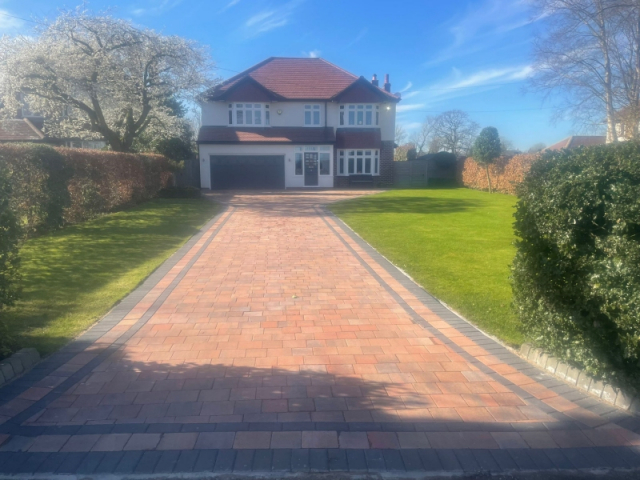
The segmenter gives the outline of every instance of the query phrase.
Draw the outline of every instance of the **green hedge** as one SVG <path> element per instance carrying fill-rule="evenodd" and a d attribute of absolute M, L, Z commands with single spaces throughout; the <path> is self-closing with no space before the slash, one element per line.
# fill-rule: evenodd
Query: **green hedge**
<path fill-rule="evenodd" d="M 14 304 L 18 291 L 17 284 L 19 277 L 18 266 L 19 268 L 18 244 L 21 234 L 18 222 L 10 206 L 11 186 L 6 169 L 0 165 L 0 308 Z M 11 351 L 12 339 L 0 313 L 0 359 Z"/>
<path fill-rule="evenodd" d="M 169 184 L 175 165 L 165 157 L 153 154 L 128 154 L 93 150 L 58 148 L 39 144 L 1 144 L 0 149 L 0 163 L 6 168 L 13 190 L 10 203 L 13 210 L 28 234 L 86 220 L 100 213 L 109 212 L 127 205 L 136 204 L 154 197 Z"/>
<path fill-rule="evenodd" d="M 640 386 L 640 144 L 628 142 L 568 151 L 547 153 L 535 163 L 519 188 L 515 227 L 517 250 L 512 273 L 514 302 L 526 335 L 535 343 L 566 361 L 585 367 L 590 374 L 621 384 Z"/>

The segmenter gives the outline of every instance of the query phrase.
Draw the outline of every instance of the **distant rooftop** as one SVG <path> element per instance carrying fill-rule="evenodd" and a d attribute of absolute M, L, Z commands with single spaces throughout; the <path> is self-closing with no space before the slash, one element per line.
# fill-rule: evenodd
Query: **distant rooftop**
<path fill-rule="evenodd" d="M 0 120 L 0 142 L 30 142 L 43 140 L 45 136 L 30 120 L 25 118 L 21 119 L 8 119 Z"/>
<path fill-rule="evenodd" d="M 589 146 L 602 145 L 606 143 L 606 136 L 571 136 L 564 139 L 559 142 L 544 149 L 543 151 L 556 151 L 564 149 L 570 149 L 579 147 L 584 146 Z"/>

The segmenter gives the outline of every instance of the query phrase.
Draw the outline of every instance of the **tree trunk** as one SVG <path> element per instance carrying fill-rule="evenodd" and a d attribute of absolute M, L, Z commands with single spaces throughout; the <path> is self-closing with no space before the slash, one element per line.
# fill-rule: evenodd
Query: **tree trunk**
<path fill-rule="evenodd" d="M 485 169 L 487 177 L 489 189 L 489 192 L 491 195 L 492 191 L 492 185 L 489 170 L 489 164 L 485 164 Z"/>

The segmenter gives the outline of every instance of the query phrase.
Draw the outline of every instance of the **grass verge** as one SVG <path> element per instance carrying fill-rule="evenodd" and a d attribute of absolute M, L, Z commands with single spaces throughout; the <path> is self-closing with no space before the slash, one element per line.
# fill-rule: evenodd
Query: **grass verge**
<path fill-rule="evenodd" d="M 125 211 L 102 216 L 96 219 L 26 241 L 21 250 L 22 295 L 16 305 L 3 311 L 2 315 L 14 348 L 35 347 L 43 356 L 52 353 L 87 328 L 106 313 L 117 302 L 132 290 L 204 225 L 219 207 L 205 199 L 156 199 Z"/>
<path fill-rule="evenodd" d="M 410 275 L 429 292 L 452 307 L 485 331 L 496 336 L 508 344 L 519 345 L 523 340 L 518 321 L 511 307 L 512 294 L 509 279 L 509 266 L 515 253 L 512 223 L 516 198 L 508 195 L 494 194 L 466 189 L 392 190 L 391 191 L 332 204 L 329 208 L 375 248 Z"/>

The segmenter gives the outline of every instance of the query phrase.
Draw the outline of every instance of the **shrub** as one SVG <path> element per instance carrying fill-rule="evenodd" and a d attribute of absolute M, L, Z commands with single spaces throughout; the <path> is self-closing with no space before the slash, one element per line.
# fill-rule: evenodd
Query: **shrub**
<path fill-rule="evenodd" d="M 493 190 L 497 192 L 515 195 L 517 185 L 523 181 L 532 164 L 538 157 L 538 155 L 532 154 L 521 154 L 510 157 L 499 157 L 494 164 L 489 165 L 489 172 L 491 177 Z M 488 190 L 489 186 L 486 174 L 485 167 L 475 162 L 473 158 L 469 157 L 464 161 L 462 171 L 462 184 L 468 188 L 480 190 Z"/>
<path fill-rule="evenodd" d="M 567 151 L 547 153 L 534 164 L 519 188 L 515 227 L 517 252 L 512 269 L 514 302 L 526 335 L 535 343 L 566 361 L 583 366 L 591 374 L 621 384 L 640 385 L 640 144 L 629 142 Z"/>
<path fill-rule="evenodd" d="M 173 163 L 163 156 L 152 154 L 130 154 L 93 150 L 58 148 L 35 144 L 0 144 L 0 163 L 6 166 L 13 189 L 10 202 L 12 208 L 27 234 L 85 220 L 98 214 L 147 200 L 156 196 L 158 192 L 169 184 L 172 174 Z"/>
<path fill-rule="evenodd" d="M 190 186 L 183 187 L 175 186 L 167 187 L 159 191 L 158 196 L 162 198 L 201 198 L 201 190 L 198 188 Z"/>
<path fill-rule="evenodd" d="M 17 250 L 20 233 L 18 222 L 10 206 L 11 186 L 5 169 L 0 167 L 0 309 L 7 305 L 12 305 L 16 299 L 18 291 L 17 287 L 19 259 Z M 12 340 L 9 336 L 7 329 L 0 316 L 0 359 L 11 351 Z"/>

